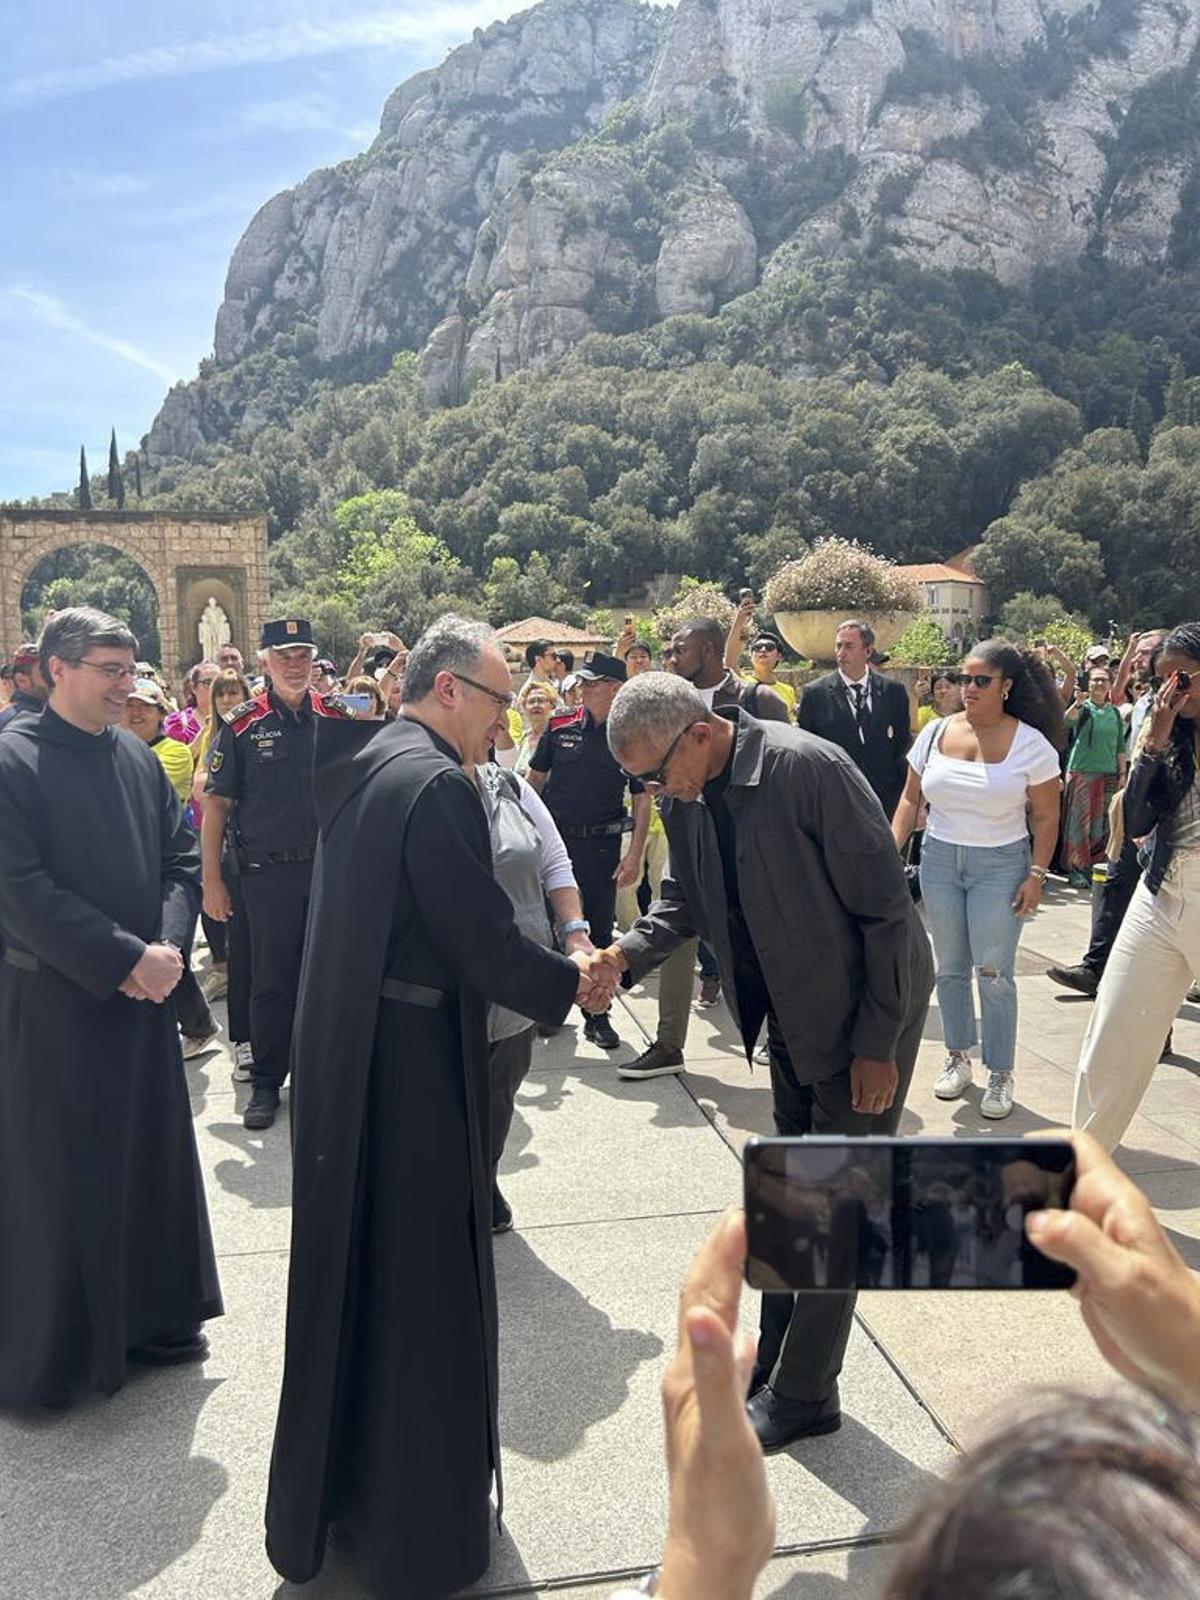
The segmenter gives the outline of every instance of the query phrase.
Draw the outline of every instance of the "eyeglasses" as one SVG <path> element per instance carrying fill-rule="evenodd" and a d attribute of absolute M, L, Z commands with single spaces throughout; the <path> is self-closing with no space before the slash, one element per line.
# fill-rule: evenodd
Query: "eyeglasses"
<path fill-rule="evenodd" d="M 136 667 L 126 666 L 116 663 L 99 663 L 82 659 L 70 664 L 78 666 L 85 666 L 99 672 L 114 684 L 121 682 L 127 679 L 134 680 L 137 676 Z"/>
<path fill-rule="evenodd" d="M 769 653 L 777 651 L 778 647 L 774 644 L 769 642 L 755 643 L 751 649 L 751 655 Z"/>
<path fill-rule="evenodd" d="M 632 782 L 637 782 L 647 787 L 665 787 L 667 769 L 678 745 L 686 733 L 697 724 L 693 723 L 686 726 L 675 736 L 657 768 L 644 774 L 631 773 L 621 766 L 620 770 L 625 778 Z"/>
<path fill-rule="evenodd" d="M 498 692 L 479 682 L 463 674 L 451 672 L 451 676 L 458 681 L 476 689 L 489 697 L 500 707 L 507 710 L 512 707 L 515 702 L 516 696 L 512 691 L 505 693 Z"/>
<path fill-rule="evenodd" d="M 996 680 L 997 675 L 987 674 L 950 673 L 945 676 L 945 681 L 963 687 L 972 684 L 979 689 L 983 689 Z"/>

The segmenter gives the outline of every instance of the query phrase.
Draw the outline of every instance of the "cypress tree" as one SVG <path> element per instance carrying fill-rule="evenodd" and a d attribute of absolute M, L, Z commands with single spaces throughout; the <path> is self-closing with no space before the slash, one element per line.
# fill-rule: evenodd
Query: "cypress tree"
<path fill-rule="evenodd" d="M 140 460 L 140 452 L 135 452 L 134 459 L 134 485 L 136 498 L 140 500 L 143 494 L 142 480 Z"/>
<path fill-rule="evenodd" d="M 1172 361 L 1165 395 L 1164 422 L 1169 426 L 1184 426 L 1191 422 L 1191 398 L 1190 387 L 1181 358 L 1177 354 Z"/>
<path fill-rule="evenodd" d="M 93 509 L 85 449 L 81 444 L 80 457 L 80 471 L 77 495 L 78 501 L 78 506 L 81 511 L 89 511 Z"/>
<path fill-rule="evenodd" d="M 119 509 L 123 509 L 125 502 L 125 493 L 118 453 L 118 450 L 114 426 L 111 433 L 108 469 L 108 498 L 116 503 Z"/>

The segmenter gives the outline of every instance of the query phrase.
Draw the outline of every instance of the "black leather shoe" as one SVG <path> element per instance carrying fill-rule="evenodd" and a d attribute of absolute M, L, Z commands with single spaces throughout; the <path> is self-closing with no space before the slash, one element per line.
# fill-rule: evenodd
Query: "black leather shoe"
<path fill-rule="evenodd" d="M 612 1024 L 608 1012 L 588 1017 L 585 1025 L 584 1036 L 604 1049 L 610 1050 L 619 1048 L 621 1041 Z"/>
<path fill-rule="evenodd" d="M 747 1402 L 747 1413 L 764 1453 L 771 1454 L 782 1450 L 797 1440 L 833 1433 L 841 1427 L 840 1399 L 836 1385 L 829 1396 L 819 1401 L 794 1400 L 777 1394 L 765 1383 Z"/>
<path fill-rule="evenodd" d="M 179 1336 L 164 1336 L 130 1347 L 126 1354 L 129 1360 L 143 1365 L 164 1366 L 199 1362 L 205 1360 L 209 1352 L 209 1342 L 206 1335 L 197 1328 Z"/>
<path fill-rule="evenodd" d="M 1160 1053 L 1159 1060 L 1164 1061 L 1170 1058 L 1173 1054 L 1173 1029 L 1169 1031 L 1165 1042 Z"/>
<path fill-rule="evenodd" d="M 492 1234 L 499 1235 L 512 1231 L 514 1225 L 513 1214 L 511 1209 L 498 1187 L 494 1185 L 492 1200 Z"/>
<path fill-rule="evenodd" d="M 1071 966 L 1052 966 L 1047 969 L 1046 976 L 1054 983 L 1092 998 L 1096 995 L 1099 983 L 1099 976 L 1092 968 L 1082 963 Z"/>
<path fill-rule="evenodd" d="M 271 1127 L 275 1121 L 280 1102 L 279 1091 L 271 1087 L 255 1086 L 243 1116 L 243 1125 L 248 1130 L 264 1130 Z"/>

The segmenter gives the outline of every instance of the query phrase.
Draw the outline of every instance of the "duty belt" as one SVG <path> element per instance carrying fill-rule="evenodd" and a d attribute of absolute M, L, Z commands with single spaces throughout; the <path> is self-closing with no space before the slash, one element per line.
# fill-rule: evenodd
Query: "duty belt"
<path fill-rule="evenodd" d="M 38 972 L 40 964 L 37 957 L 30 953 L 7 945 L 3 952 L 3 959 L 10 966 L 16 969 L 27 972 Z"/>
<path fill-rule="evenodd" d="M 559 826 L 560 835 L 565 839 L 584 839 L 592 837 L 619 835 L 632 831 L 633 819 L 627 816 L 618 821 L 593 825 Z"/>
<path fill-rule="evenodd" d="M 238 852 L 239 864 L 245 869 L 251 870 L 271 865 L 301 863 L 312 861 L 316 853 L 314 847 L 276 852 L 262 852 L 243 849 Z"/>
<path fill-rule="evenodd" d="M 450 992 L 436 987 L 393 978 L 384 978 L 381 984 L 380 994 L 383 999 L 398 1001 L 431 1009 L 437 1009 L 449 1004 L 452 997 Z"/>

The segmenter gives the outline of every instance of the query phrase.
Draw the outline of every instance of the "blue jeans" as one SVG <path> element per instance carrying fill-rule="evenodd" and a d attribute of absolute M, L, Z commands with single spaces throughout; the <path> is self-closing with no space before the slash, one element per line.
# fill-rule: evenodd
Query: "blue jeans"
<path fill-rule="evenodd" d="M 999 847 L 954 846 L 925 835 L 920 870 L 920 881 L 936 958 L 936 988 L 946 1047 L 952 1051 L 967 1051 L 977 1042 L 972 987 L 973 968 L 979 982 L 983 1064 L 992 1072 L 1011 1072 L 1014 1066 L 1017 1030 L 1017 997 L 1013 970 L 1023 922 L 1013 911 L 1011 902 L 1030 869 L 1030 848 L 1027 839 Z"/>

